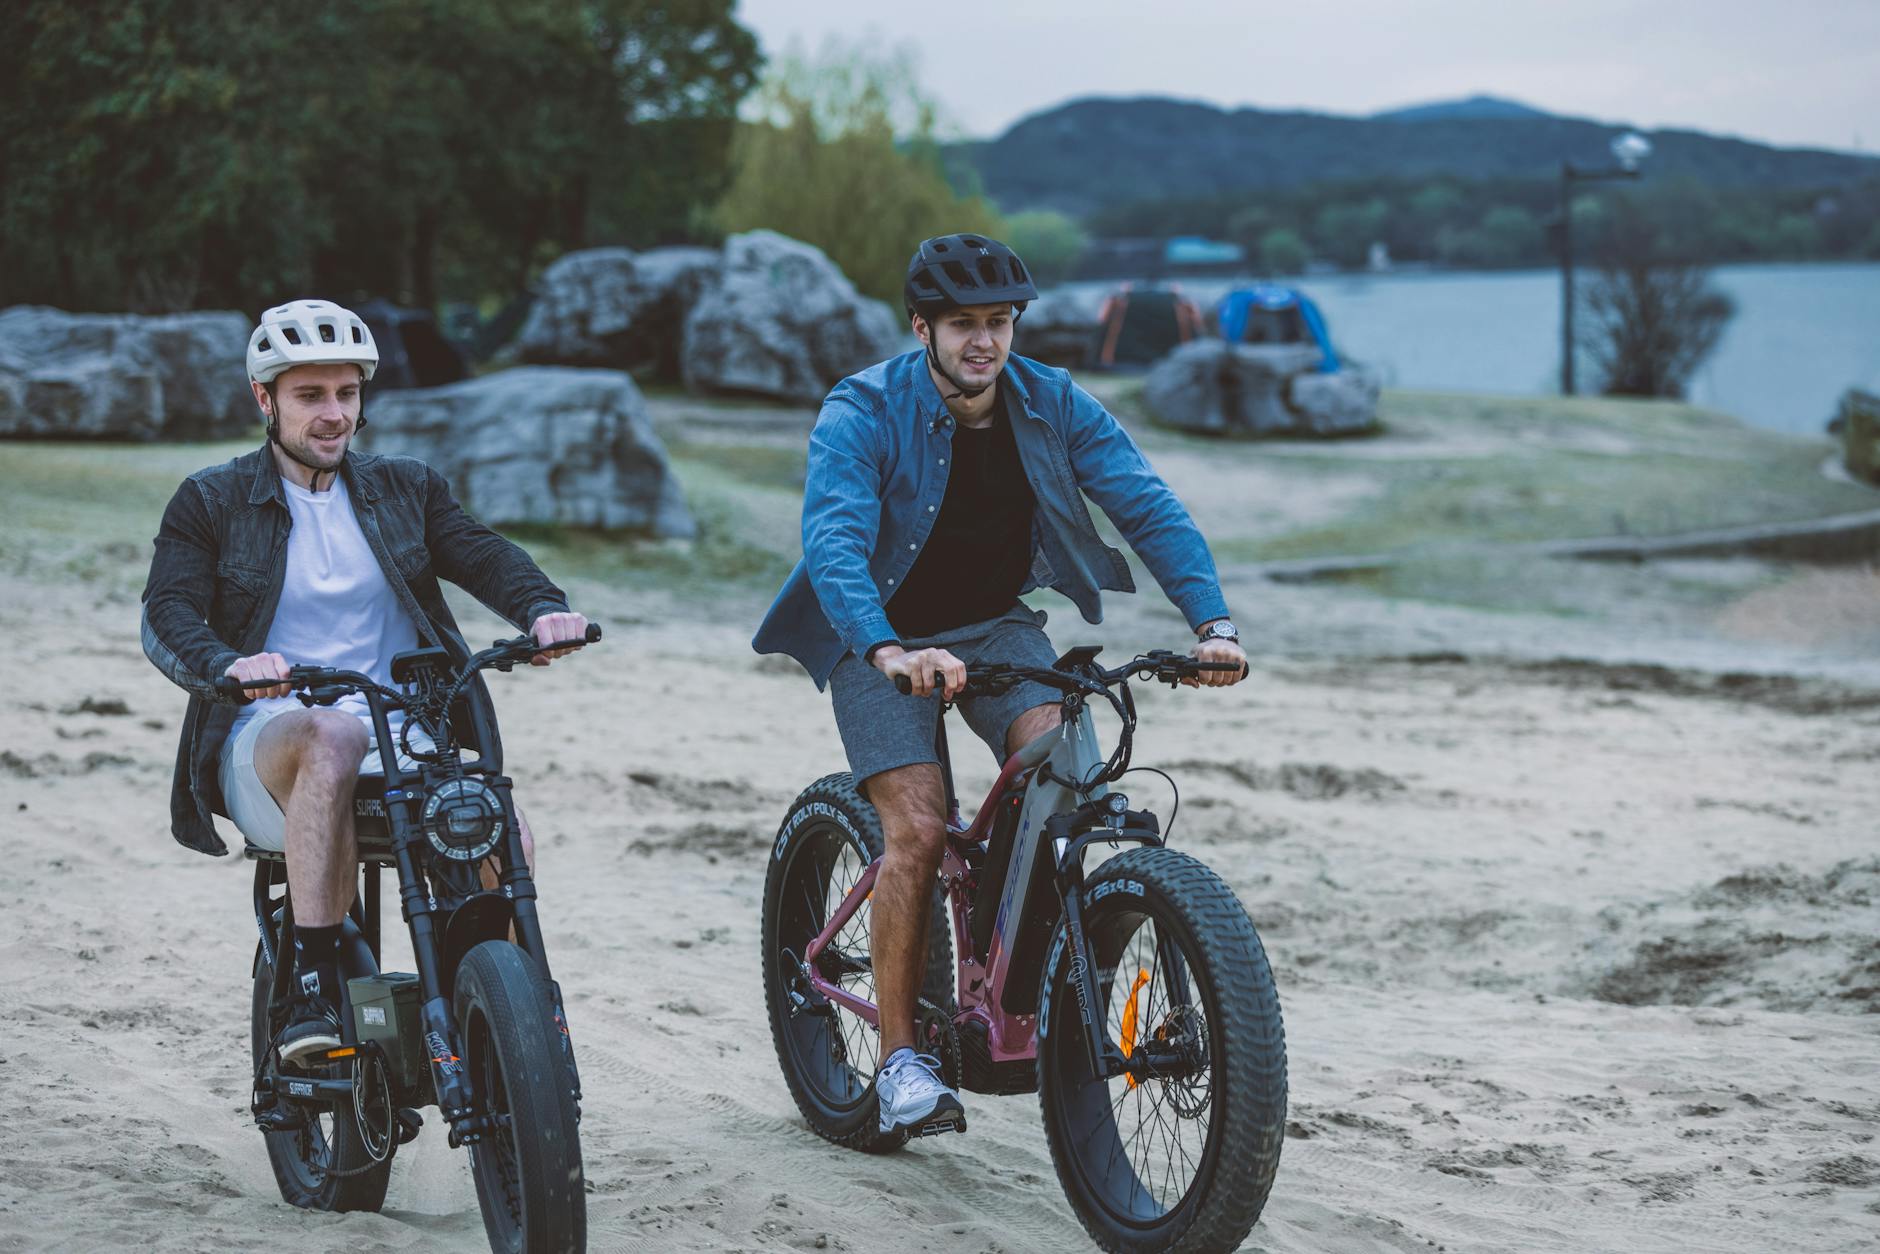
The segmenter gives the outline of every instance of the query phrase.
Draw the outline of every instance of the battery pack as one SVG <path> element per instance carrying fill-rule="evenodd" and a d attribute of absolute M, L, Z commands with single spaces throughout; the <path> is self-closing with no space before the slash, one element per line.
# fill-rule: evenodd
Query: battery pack
<path fill-rule="evenodd" d="M 376 1042 L 385 1055 L 395 1086 L 416 1105 L 426 1104 L 421 1098 L 430 1089 L 430 1074 L 423 1048 L 419 1011 L 421 996 L 419 977 L 414 973 L 393 972 L 348 980 L 356 1036 L 361 1044 Z"/>

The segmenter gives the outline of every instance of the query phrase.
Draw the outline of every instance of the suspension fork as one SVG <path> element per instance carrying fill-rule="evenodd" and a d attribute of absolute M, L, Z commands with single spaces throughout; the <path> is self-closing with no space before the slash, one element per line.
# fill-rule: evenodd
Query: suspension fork
<path fill-rule="evenodd" d="M 497 774 L 487 782 L 501 802 L 505 816 L 503 868 L 499 880 L 503 895 L 510 900 L 517 941 L 538 965 L 550 995 L 550 1003 L 574 1100 L 578 1104 L 582 1097 L 582 1089 L 561 991 L 550 970 L 536 902 L 538 896 L 522 843 L 520 820 L 513 799 L 513 787 L 510 777 Z"/>
<path fill-rule="evenodd" d="M 394 858 L 399 874 L 401 913 L 410 931 L 421 988 L 420 1021 L 440 1111 L 451 1126 L 450 1141 L 454 1147 L 464 1141 L 465 1123 L 474 1117 L 472 1091 L 462 1060 L 449 1001 L 441 985 L 438 930 L 430 891 L 418 863 L 418 813 L 422 800 L 422 788 L 408 788 L 382 702 L 377 692 L 366 693 L 385 775 L 385 809 L 392 829 Z"/>
<path fill-rule="evenodd" d="M 1096 975 L 1090 957 L 1090 948 L 1084 927 L 1082 898 L 1083 874 L 1080 856 L 1059 867 L 1059 881 L 1069 957 L 1069 977 L 1084 1027 L 1084 1037 L 1092 1077 L 1107 1079 L 1123 1072 L 1125 1062 L 1119 1051 L 1109 1046 L 1104 1022 L 1100 1018 L 1102 1007 Z"/>

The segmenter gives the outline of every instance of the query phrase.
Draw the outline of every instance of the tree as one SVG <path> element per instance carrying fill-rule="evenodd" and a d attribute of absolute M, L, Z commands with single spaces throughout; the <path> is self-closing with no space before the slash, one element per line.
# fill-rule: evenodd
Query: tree
<path fill-rule="evenodd" d="M 1583 293 L 1579 340 L 1600 373 L 1604 394 L 1662 397 L 1682 397 L 1691 377 L 1717 344 L 1735 308 L 1731 299 L 1711 283 L 1709 273 L 1664 239 L 1630 200 L 1619 200 L 1608 216 L 1597 249 L 1598 271 Z"/>
<path fill-rule="evenodd" d="M 1320 250 L 1340 265 L 1355 267 L 1365 264 L 1372 243 L 1382 239 L 1389 215 L 1388 204 L 1381 198 L 1373 198 L 1360 202 L 1347 202 L 1328 205 L 1315 216 L 1312 238 Z"/>
<path fill-rule="evenodd" d="M 1014 215 L 1007 220 L 1003 241 L 1013 248 L 1040 281 L 1057 281 L 1069 277 L 1088 245 L 1088 235 L 1072 218 L 1054 211 L 1033 211 Z"/>
<path fill-rule="evenodd" d="M 1258 255 L 1262 272 L 1270 276 L 1293 275 L 1304 270 L 1310 258 L 1309 250 L 1299 233 L 1289 228 L 1275 228 L 1265 233 L 1260 242 Z"/>
<path fill-rule="evenodd" d="M 906 53 L 876 53 L 831 43 L 816 60 L 793 54 L 771 70 L 758 92 L 755 120 L 741 126 L 733 145 L 733 180 L 714 215 L 715 224 L 727 233 L 765 227 L 820 247 L 865 293 L 899 304 L 908 259 L 922 238 L 966 230 L 1002 237 L 1006 231 L 995 209 L 979 194 L 957 192 L 947 179 L 935 141 L 936 110 L 918 86 L 913 65 Z"/>
<path fill-rule="evenodd" d="M 210 0 L 122 0 L 98 11 L 48 0 L 17 0 L 0 11 L 0 301 L 37 300 L 73 308 L 260 307 L 291 291 L 349 297 L 366 291 L 429 304 L 447 293 L 470 297 L 511 293 L 549 255 L 598 240 L 642 242 L 674 234 L 720 191 L 736 107 L 754 83 L 759 61 L 754 38 L 732 19 L 733 0 L 345 0 L 263 14 Z"/>

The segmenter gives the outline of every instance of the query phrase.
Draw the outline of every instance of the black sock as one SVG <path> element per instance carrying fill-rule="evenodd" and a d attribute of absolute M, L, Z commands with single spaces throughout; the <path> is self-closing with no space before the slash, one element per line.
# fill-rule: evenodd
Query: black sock
<path fill-rule="evenodd" d="M 295 924 L 295 981 L 297 994 L 307 998 L 320 997 L 336 1008 L 339 1004 L 337 954 L 342 925 L 338 924 L 324 927 L 312 927 Z"/>

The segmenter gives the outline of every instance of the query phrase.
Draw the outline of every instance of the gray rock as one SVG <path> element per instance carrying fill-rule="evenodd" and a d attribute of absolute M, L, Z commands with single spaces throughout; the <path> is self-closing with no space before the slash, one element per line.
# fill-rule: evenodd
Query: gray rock
<path fill-rule="evenodd" d="M 373 399 L 362 440 L 373 452 L 414 456 L 444 473 L 463 507 L 486 524 L 552 523 L 583 527 L 641 530 L 662 537 L 691 537 L 697 530 L 652 425 L 643 396 L 630 377 L 619 371 L 558 367 L 520 367 L 437 388 L 398 390 Z"/>
<path fill-rule="evenodd" d="M 246 380 L 244 361 L 250 322 L 239 312 L 209 312 L 146 316 L 123 314 L 70 314 L 48 307 L 18 306 L 0 312 L 0 436 L 153 440 L 218 439 L 258 434 L 260 419 Z"/>
<path fill-rule="evenodd" d="M 754 394 L 815 404 L 841 378 L 896 353 L 902 337 L 901 321 L 887 304 L 862 296 L 820 249 L 763 229 L 729 238 L 718 282 L 702 291 L 686 320 L 681 360 L 686 387 L 696 391 Z"/>
<path fill-rule="evenodd" d="M 537 282 L 537 297 L 516 343 L 521 359 L 530 363 L 598 366 L 620 369 L 650 368 L 663 377 L 677 378 L 681 337 L 686 315 L 699 293 L 715 279 L 721 260 L 717 251 L 703 248 L 662 248 L 640 253 L 624 248 L 599 248 L 567 254 L 551 265 Z"/>
<path fill-rule="evenodd" d="M 1378 428 L 1377 413 L 1380 390 L 1378 379 L 1373 373 L 1361 367 L 1346 365 L 1342 370 L 1328 374 L 1315 371 L 1293 377 L 1291 388 L 1292 405 L 1307 433 L 1322 436 L 1340 436 L 1367 433 Z"/>
<path fill-rule="evenodd" d="M 1313 346 L 1228 344 L 1216 338 L 1185 344 L 1157 363 L 1144 380 L 1144 400 L 1157 423 L 1184 430 L 1242 438 L 1289 436 L 1339 436 L 1375 430 L 1378 382 L 1369 373 L 1350 368 L 1328 376 L 1317 372 L 1320 354 Z"/>
<path fill-rule="evenodd" d="M 1102 294 L 1095 289 L 1057 289 L 1045 293 L 1029 304 L 1015 328 L 1013 351 L 1046 364 L 1073 369 L 1084 367 L 1094 359 L 1101 329 Z"/>

